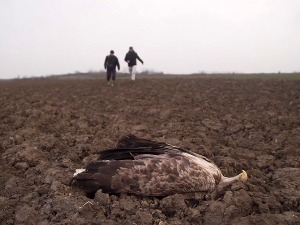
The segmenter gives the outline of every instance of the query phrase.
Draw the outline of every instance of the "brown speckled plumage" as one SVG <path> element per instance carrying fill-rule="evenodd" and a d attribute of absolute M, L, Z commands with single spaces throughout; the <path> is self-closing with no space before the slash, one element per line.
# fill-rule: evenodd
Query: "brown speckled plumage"
<path fill-rule="evenodd" d="M 73 178 L 73 185 L 81 187 L 88 193 L 95 193 L 98 189 L 102 189 L 106 193 L 128 193 L 146 196 L 165 196 L 171 194 L 214 190 L 224 177 L 218 167 L 211 161 L 205 157 L 165 143 L 152 141 L 139 138 L 132 135 L 122 137 L 115 148 L 103 151 L 100 155 L 97 161 L 88 164 L 85 171 L 78 174 Z"/>

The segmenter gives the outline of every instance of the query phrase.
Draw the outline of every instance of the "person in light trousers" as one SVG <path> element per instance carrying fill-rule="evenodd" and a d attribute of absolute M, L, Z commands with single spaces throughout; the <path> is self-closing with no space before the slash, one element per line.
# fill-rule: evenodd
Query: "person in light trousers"
<path fill-rule="evenodd" d="M 131 76 L 131 80 L 135 80 L 136 71 L 137 59 L 143 64 L 144 63 L 143 61 L 134 50 L 133 47 L 129 47 L 129 50 L 125 57 L 125 61 L 128 63 L 129 71 L 129 72 Z"/>

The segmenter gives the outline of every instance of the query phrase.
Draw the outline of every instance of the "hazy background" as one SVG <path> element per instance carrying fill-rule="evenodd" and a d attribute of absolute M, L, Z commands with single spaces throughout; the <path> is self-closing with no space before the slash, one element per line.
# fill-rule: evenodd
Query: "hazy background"
<path fill-rule="evenodd" d="M 151 69 L 168 73 L 224 72 L 291 72 L 300 71 L 300 0 L 294 0 L 155 0 L 27 0 L 0 0 L 0 78 L 25 77 L 69 73 L 77 71 L 84 72 L 103 69 L 104 58 L 113 48 L 121 63 L 122 71 L 126 71 L 127 67 L 124 58 L 129 46 L 133 46 L 146 64 L 137 66 L 139 70 Z"/>

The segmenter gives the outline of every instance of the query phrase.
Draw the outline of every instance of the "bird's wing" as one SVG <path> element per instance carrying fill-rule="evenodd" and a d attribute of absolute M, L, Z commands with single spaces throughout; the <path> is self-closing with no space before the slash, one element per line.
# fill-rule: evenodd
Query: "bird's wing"
<path fill-rule="evenodd" d="M 154 149 L 149 147 L 140 147 L 138 148 L 120 148 L 108 149 L 100 152 L 98 159 L 99 160 L 134 160 L 135 156 L 142 154 L 146 154 L 157 155 L 162 154 L 164 153 L 163 149 L 159 148 Z"/>
<path fill-rule="evenodd" d="M 117 143 L 116 148 L 110 149 L 105 150 L 101 152 L 98 159 L 101 160 L 127 160 L 133 159 L 137 156 L 142 154 L 159 155 L 169 153 L 180 153 L 184 152 L 192 154 L 195 154 L 184 149 L 162 142 L 158 142 L 150 140 L 139 138 L 133 135 L 126 135 L 121 138 Z"/>
<path fill-rule="evenodd" d="M 167 144 L 162 142 L 158 142 L 141 138 L 139 138 L 131 134 L 127 135 L 126 135 L 119 139 L 117 143 L 116 148 L 135 148 L 146 147 L 159 148 L 159 147 L 167 145 Z"/>

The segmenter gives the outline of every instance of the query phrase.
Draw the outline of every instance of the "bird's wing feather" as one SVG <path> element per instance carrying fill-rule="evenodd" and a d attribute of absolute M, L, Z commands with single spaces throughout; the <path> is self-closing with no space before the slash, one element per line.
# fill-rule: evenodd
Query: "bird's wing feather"
<path fill-rule="evenodd" d="M 98 159 L 99 160 L 133 160 L 136 155 L 143 154 L 150 154 L 157 155 L 162 154 L 165 152 L 163 148 L 156 148 L 156 149 L 149 147 L 140 147 L 136 148 L 120 148 L 108 149 L 101 152 L 100 153 Z"/>
<path fill-rule="evenodd" d="M 101 152 L 98 159 L 101 160 L 133 160 L 137 155 L 144 154 L 148 154 L 159 155 L 169 153 L 171 152 L 176 153 L 181 153 L 185 152 L 196 156 L 197 154 L 181 148 L 166 143 L 160 142 L 139 138 L 133 135 L 128 135 L 121 138 L 118 142 L 116 148 L 110 149 L 105 150 Z M 203 156 L 197 155 L 201 157 Z"/>
<path fill-rule="evenodd" d="M 116 148 L 132 148 L 149 147 L 158 148 L 166 145 L 166 143 L 160 142 L 158 142 L 141 138 L 139 138 L 131 134 L 127 135 L 126 135 L 119 139 L 118 144 L 117 142 Z"/>

